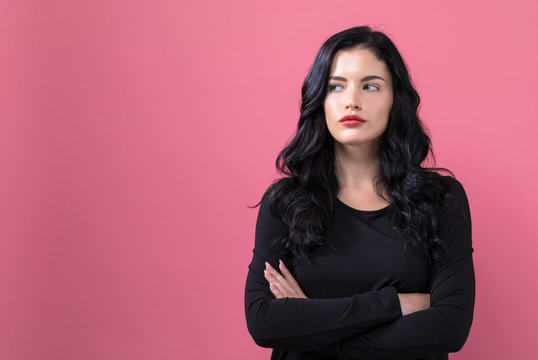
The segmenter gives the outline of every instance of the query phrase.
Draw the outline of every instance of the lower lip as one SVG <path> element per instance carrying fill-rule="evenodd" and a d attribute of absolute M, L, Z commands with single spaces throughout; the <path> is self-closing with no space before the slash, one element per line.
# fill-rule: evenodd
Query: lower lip
<path fill-rule="evenodd" d="M 342 124 L 346 126 L 355 126 L 360 125 L 364 123 L 364 121 L 352 120 L 344 120 L 346 121 L 341 121 Z"/>

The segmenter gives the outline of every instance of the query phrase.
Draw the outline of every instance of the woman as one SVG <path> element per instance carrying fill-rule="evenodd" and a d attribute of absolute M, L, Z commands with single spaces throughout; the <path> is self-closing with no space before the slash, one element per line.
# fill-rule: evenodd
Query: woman
<path fill-rule="evenodd" d="M 430 142 L 417 115 L 419 96 L 411 84 L 405 64 L 393 43 L 382 33 L 364 26 L 349 29 L 333 35 L 321 47 L 303 85 L 301 112 L 296 135 L 277 157 L 277 168 L 284 176 L 269 187 L 262 198 L 257 221 L 255 244 L 246 283 L 245 306 L 248 329 L 257 345 L 274 348 L 271 359 L 448 359 L 448 353 L 458 351 L 466 341 L 473 317 L 475 286 L 472 252 L 470 211 L 464 188 L 455 178 L 438 174 L 446 169 L 421 167 L 423 162 L 432 151 Z"/>

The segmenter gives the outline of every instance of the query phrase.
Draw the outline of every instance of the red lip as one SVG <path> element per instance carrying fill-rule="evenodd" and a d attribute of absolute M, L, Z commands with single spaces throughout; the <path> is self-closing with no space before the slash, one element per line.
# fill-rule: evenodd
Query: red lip
<path fill-rule="evenodd" d="M 349 121 L 356 121 L 365 122 L 366 120 L 356 115 L 347 115 L 340 119 L 340 122 Z"/>
<path fill-rule="evenodd" d="M 356 115 L 347 115 L 342 118 L 341 118 L 340 122 L 344 125 L 348 126 L 359 125 L 365 122 L 365 120 Z"/>

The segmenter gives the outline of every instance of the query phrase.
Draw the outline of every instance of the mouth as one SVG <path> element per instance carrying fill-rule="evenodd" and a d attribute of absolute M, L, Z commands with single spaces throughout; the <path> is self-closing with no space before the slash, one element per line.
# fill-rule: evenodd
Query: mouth
<path fill-rule="evenodd" d="M 365 120 L 356 115 L 347 115 L 340 119 L 340 121 L 341 123 L 346 126 L 355 126 L 363 124 L 365 121 Z"/>

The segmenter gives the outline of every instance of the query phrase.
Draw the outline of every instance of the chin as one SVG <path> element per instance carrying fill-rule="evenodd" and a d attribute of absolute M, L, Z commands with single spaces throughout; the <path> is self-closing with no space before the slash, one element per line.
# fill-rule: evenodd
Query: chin
<path fill-rule="evenodd" d="M 338 143 L 339 145 L 348 146 L 371 146 L 376 147 L 379 145 L 380 141 L 380 137 L 376 138 L 351 138 L 339 139 L 335 138 L 335 143 Z"/>

